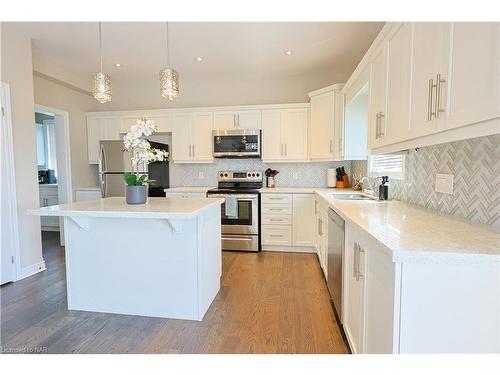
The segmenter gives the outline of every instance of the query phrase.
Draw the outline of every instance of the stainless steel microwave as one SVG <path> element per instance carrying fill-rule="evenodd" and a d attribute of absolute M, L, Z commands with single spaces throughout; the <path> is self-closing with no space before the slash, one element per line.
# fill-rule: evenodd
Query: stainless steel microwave
<path fill-rule="evenodd" d="M 253 130 L 243 129 L 241 130 L 213 130 L 213 156 L 216 158 L 261 158 L 261 130 Z"/>

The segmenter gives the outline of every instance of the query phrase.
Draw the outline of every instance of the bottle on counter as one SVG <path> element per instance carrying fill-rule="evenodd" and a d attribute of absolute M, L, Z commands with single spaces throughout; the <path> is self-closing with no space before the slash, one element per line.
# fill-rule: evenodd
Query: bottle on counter
<path fill-rule="evenodd" d="M 380 186 L 379 187 L 379 200 L 389 200 L 389 190 L 390 186 L 388 182 L 388 176 L 382 176 L 382 182 Z"/>

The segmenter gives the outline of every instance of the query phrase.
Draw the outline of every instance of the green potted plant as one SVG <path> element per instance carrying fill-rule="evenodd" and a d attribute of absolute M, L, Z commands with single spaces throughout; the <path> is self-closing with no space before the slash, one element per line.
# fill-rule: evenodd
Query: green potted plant
<path fill-rule="evenodd" d="M 156 181 L 148 179 L 146 174 L 139 173 L 139 165 L 146 165 L 153 162 L 165 162 L 169 160 L 169 153 L 163 150 L 152 148 L 150 143 L 144 137 L 150 136 L 157 130 L 157 126 L 154 121 L 143 118 L 137 121 L 126 134 L 123 139 L 125 150 L 132 151 L 132 155 L 131 159 L 133 172 L 128 172 L 124 174 L 124 178 L 126 185 L 126 200 L 127 204 L 144 204 L 147 200 L 148 185 L 152 185 Z"/>

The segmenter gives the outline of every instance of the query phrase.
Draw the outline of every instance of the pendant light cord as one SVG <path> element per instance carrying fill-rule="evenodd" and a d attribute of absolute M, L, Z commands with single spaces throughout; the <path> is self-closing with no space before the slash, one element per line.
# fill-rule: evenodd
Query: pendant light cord
<path fill-rule="evenodd" d="M 167 54 L 167 67 L 170 68 L 170 62 L 169 45 L 169 25 L 167 21 L 166 24 L 166 34 Z"/>
<path fill-rule="evenodd" d="M 99 47 L 100 65 L 100 72 L 102 72 L 103 71 L 102 66 L 102 43 L 101 26 L 101 22 L 98 23 L 99 35 Z"/>

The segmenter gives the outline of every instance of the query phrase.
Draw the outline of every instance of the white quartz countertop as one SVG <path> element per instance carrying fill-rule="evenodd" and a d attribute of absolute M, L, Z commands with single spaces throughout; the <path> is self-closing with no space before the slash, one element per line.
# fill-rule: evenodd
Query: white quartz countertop
<path fill-rule="evenodd" d="M 29 211 L 30 214 L 42 216 L 102 217 L 115 218 L 154 218 L 159 219 L 182 218 L 190 218 L 198 215 L 203 211 L 224 202 L 223 199 L 199 197 L 186 198 L 176 197 L 169 198 L 159 197 L 149 197 L 147 204 L 137 205 L 128 205 L 125 201 L 125 197 L 112 197 L 95 200 L 75 202 L 67 204 L 44 207 L 34 210 Z"/>
<path fill-rule="evenodd" d="M 451 260 L 484 261 L 495 261 L 500 262 L 500 234 L 492 228 L 443 215 L 399 201 L 381 201 L 371 200 L 353 201 L 336 199 L 335 195 L 320 189 L 316 191 L 337 213 L 347 221 L 359 227 L 380 243 L 393 252 L 393 261 L 438 261 L 447 262 Z"/>

